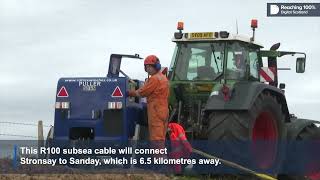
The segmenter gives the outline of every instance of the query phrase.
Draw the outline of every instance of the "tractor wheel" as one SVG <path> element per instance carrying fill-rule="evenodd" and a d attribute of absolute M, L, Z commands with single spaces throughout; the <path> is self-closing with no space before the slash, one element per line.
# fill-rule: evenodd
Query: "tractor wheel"
<path fill-rule="evenodd" d="M 311 124 L 303 129 L 299 135 L 298 135 L 296 140 L 301 141 L 309 141 L 307 140 L 315 141 L 319 141 L 320 139 L 320 128 L 318 128 L 315 124 Z M 309 171 L 307 175 L 308 178 L 311 179 L 320 179 L 320 168 L 319 158 L 315 158 L 314 161 L 307 165 L 308 171 Z M 310 159 L 309 157 L 308 159 Z"/>
<path fill-rule="evenodd" d="M 316 179 L 320 179 L 320 167 L 319 169 L 320 163 L 318 162 L 319 158 L 315 157 L 314 160 L 314 162 L 309 163 L 311 164 L 306 165 L 309 171 L 306 176 L 301 176 L 303 175 L 298 176 L 288 175 L 282 175 L 279 177 L 278 178 L 282 180 L 307 180 L 311 179 L 312 180 Z M 300 131 L 295 140 L 298 141 L 319 141 L 320 139 L 320 128 L 318 128 L 315 124 L 311 124 L 307 126 Z M 288 162 L 284 165 L 289 165 L 293 163 L 298 164 L 301 162 Z M 306 158 L 310 160 L 313 157 L 310 157 Z M 296 150 L 290 149 L 293 151 L 298 151 Z M 311 153 L 311 156 L 315 154 Z M 293 157 L 291 160 L 294 159 Z"/>
<path fill-rule="evenodd" d="M 284 149 L 279 147 L 279 141 L 286 139 L 285 115 L 282 111 L 282 107 L 275 97 L 268 93 L 263 93 L 258 96 L 250 110 L 246 111 L 215 111 L 210 113 L 209 116 L 208 139 L 211 141 L 225 142 L 230 141 L 249 142 L 250 146 L 247 152 L 251 152 L 250 158 L 242 154 L 237 147 L 231 147 L 227 149 L 228 152 L 248 163 L 252 159 L 254 160 L 253 164 L 254 166 L 264 170 L 270 169 L 274 169 L 278 170 L 283 160 Z M 262 146 L 257 142 L 268 142 L 268 146 Z"/>
<path fill-rule="evenodd" d="M 320 140 L 320 129 L 314 124 L 312 124 L 308 126 L 303 129 L 298 135 L 296 139 L 296 140 L 300 141 L 305 140 Z"/>

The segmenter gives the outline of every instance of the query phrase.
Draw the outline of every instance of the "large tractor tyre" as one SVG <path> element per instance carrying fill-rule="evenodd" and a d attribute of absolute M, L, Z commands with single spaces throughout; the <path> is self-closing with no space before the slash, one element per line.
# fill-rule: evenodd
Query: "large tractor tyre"
<path fill-rule="evenodd" d="M 320 167 L 319 158 L 315 157 L 313 162 L 309 162 L 311 163 L 303 166 L 307 166 L 309 172 L 307 172 L 306 176 L 300 175 L 280 175 L 278 178 L 282 180 L 307 180 L 312 179 L 310 180 L 320 179 Z M 298 141 L 319 141 L 320 139 L 320 128 L 319 128 L 314 124 L 310 124 L 301 130 L 298 134 L 295 140 Z M 292 164 L 300 164 L 300 163 L 299 159 L 298 162 L 291 161 L 289 161 L 284 164 L 289 166 Z M 298 150 L 291 149 L 290 150 L 294 152 Z M 296 159 L 291 157 L 290 160 L 293 160 Z M 313 153 L 309 155 L 311 156 L 315 155 Z M 308 157 L 307 159 L 312 159 L 312 157 Z"/>
<path fill-rule="evenodd" d="M 310 124 L 310 125 L 305 127 L 298 135 L 296 139 L 296 140 L 300 141 L 305 140 L 320 140 L 320 129 L 314 124 Z"/>
<path fill-rule="evenodd" d="M 315 142 L 315 141 L 319 142 L 320 138 L 320 128 L 318 128 L 315 124 L 311 124 L 303 129 L 298 135 L 296 140 L 301 141 L 310 141 Z M 307 164 L 307 167 L 309 172 L 307 172 L 307 176 L 305 176 L 309 179 L 320 179 L 320 164 L 318 156 L 313 159 L 314 161 Z M 309 154 L 312 156 L 316 154 L 314 153 Z M 319 149 L 318 146 L 313 147 Z M 307 158 L 310 159 L 312 159 L 312 157 Z M 318 151 L 314 149 L 313 151 Z"/>
<path fill-rule="evenodd" d="M 239 150 L 239 148 L 233 146 L 227 149 L 229 153 L 245 162 L 249 162 L 259 169 L 266 170 L 270 169 L 279 170 L 283 161 L 285 152 L 283 146 L 280 146 L 280 142 L 286 139 L 286 135 L 285 116 L 282 110 L 282 106 L 281 105 L 274 96 L 267 92 L 268 93 L 263 93 L 258 96 L 250 110 L 246 111 L 215 111 L 210 113 L 209 118 L 208 137 L 209 141 L 226 142 L 245 142 L 251 145 L 245 147 L 245 151 Z M 260 143 L 268 143 L 266 147 Z M 251 152 L 245 155 L 244 156 L 244 152 Z"/>

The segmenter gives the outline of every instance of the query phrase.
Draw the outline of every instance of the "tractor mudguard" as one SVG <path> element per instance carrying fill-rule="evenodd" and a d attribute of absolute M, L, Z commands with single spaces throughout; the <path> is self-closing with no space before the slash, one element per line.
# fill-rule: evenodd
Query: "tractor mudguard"
<path fill-rule="evenodd" d="M 230 89 L 230 99 L 227 101 L 224 100 L 224 95 L 220 89 L 218 92 L 212 92 L 207 102 L 205 107 L 205 111 L 220 110 L 249 110 L 252 106 L 258 96 L 264 91 L 268 91 L 278 99 L 282 105 L 283 111 L 287 116 L 286 122 L 290 121 L 289 120 L 289 113 L 286 100 L 284 95 L 282 91 L 275 87 L 265 84 L 258 82 L 236 82 Z"/>
<path fill-rule="evenodd" d="M 306 127 L 313 124 L 314 122 L 314 121 L 306 119 L 298 119 L 294 118 L 293 120 L 292 118 L 290 123 L 286 123 L 287 127 L 287 139 L 290 140 L 296 140 L 297 137 L 302 130 Z"/>

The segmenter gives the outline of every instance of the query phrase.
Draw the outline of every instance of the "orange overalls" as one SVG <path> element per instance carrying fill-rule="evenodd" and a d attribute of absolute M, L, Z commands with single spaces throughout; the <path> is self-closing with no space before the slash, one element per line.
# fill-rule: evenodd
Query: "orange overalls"
<path fill-rule="evenodd" d="M 192 151 L 192 147 L 188 141 L 185 135 L 185 132 L 182 126 L 176 123 L 169 123 L 168 127 L 170 130 L 170 135 L 171 147 L 172 149 L 170 153 L 169 152 L 169 157 L 172 158 L 176 159 L 183 158 L 189 158 L 190 155 Z M 175 164 L 174 167 L 174 172 L 177 173 L 181 173 L 182 169 L 180 164 Z"/>
<path fill-rule="evenodd" d="M 129 96 L 136 96 L 147 97 L 148 122 L 149 133 L 150 141 L 165 141 L 166 128 L 167 124 L 167 120 L 169 112 L 168 107 L 169 85 L 167 77 L 159 71 L 155 74 L 150 77 L 142 87 L 135 91 L 133 90 L 129 91 Z"/>

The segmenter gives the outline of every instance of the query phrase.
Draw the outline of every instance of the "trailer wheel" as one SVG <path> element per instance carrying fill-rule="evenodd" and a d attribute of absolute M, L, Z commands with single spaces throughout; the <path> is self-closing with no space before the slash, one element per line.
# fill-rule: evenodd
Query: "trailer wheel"
<path fill-rule="evenodd" d="M 282 110 L 281 104 L 277 100 L 275 97 L 268 93 L 261 93 L 258 97 L 249 111 L 215 111 L 210 113 L 209 116 L 208 139 L 211 141 L 225 142 L 230 141 L 250 142 L 251 144 L 248 150 L 253 157 L 249 158 L 254 160 L 253 165 L 262 169 L 279 169 L 283 159 L 284 149 L 279 147 L 280 140 L 285 140 L 286 136 L 285 116 Z M 243 156 L 236 147 L 231 147 L 226 150 L 233 155 L 247 162 L 249 157 L 243 157 Z M 269 146 L 263 146 L 259 145 L 259 142 L 267 142 Z"/>

